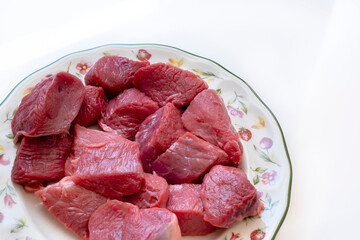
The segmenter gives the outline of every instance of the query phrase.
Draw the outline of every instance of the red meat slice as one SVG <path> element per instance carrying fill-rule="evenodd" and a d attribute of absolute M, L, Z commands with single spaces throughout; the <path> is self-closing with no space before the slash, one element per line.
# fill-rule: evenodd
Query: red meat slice
<path fill-rule="evenodd" d="M 73 175 L 77 167 L 77 163 L 82 152 L 83 146 L 86 144 L 94 144 L 106 142 L 110 140 L 117 140 L 122 141 L 124 138 L 116 134 L 104 132 L 102 131 L 86 128 L 75 124 L 74 131 L 74 138 L 71 153 L 65 164 L 65 175 L 70 176 L 68 175 Z"/>
<path fill-rule="evenodd" d="M 101 240 L 105 239 L 110 240 L 160 240 L 181 240 L 181 235 L 180 230 L 176 216 L 168 210 L 163 208 L 158 208 L 140 209 L 136 206 L 129 203 L 124 203 L 116 200 L 112 200 L 97 209 L 91 217 L 89 222 L 90 240 Z"/>
<path fill-rule="evenodd" d="M 227 155 L 223 150 L 199 138 L 188 132 L 187 132 L 182 136 L 161 155 L 153 162 L 152 169 L 159 175 L 165 178 L 170 183 L 174 184 L 185 183 L 189 183 L 197 180 L 201 180 L 205 173 L 209 171 L 211 167 L 220 162 L 228 162 L 229 160 Z"/>
<path fill-rule="evenodd" d="M 50 135 L 55 135 L 61 133 L 68 128 L 78 113 L 85 94 L 84 86 L 78 78 L 66 72 L 61 72 L 54 75 L 50 75 L 45 78 L 33 88 L 31 92 L 23 98 L 19 107 L 15 114 L 11 124 L 12 131 L 14 136 L 14 142 L 18 141 L 22 135 L 32 137 L 36 137 Z"/>
<path fill-rule="evenodd" d="M 118 56 L 104 56 L 98 60 L 85 76 L 85 82 L 87 85 L 100 86 L 103 88 L 108 98 L 112 98 L 114 97 L 124 90 L 133 86 L 132 82 L 133 82 L 135 72 L 139 69 L 150 64 L 146 61 L 138 62 L 140 61 L 133 61 L 127 58 Z"/>
<path fill-rule="evenodd" d="M 72 139 L 70 135 L 63 133 L 63 134 L 48 136 L 34 138 L 26 137 L 22 139 L 20 147 L 18 149 L 12 170 L 11 176 L 13 181 L 24 185 L 28 186 L 28 190 L 32 188 L 34 190 L 45 182 L 57 181 L 64 177 L 65 162 L 71 150 Z"/>
<path fill-rule="evenodd" d="M 180 106 L 185 106 L 201 91 L 208 88 L 207 84 L 200 77 L 193 73 L 168 64 L 160 63 L 156 63 L 140 69 L 135 73 L 134 84 L 137 88 L 155 101 L 159 103 L 160 106 L 164 106 L 166 103 L 171 102 L 175 105 Z"/>
<path fill-rule="evenodd" d="M 138 143 L 124 139 L 120 141 L 111 141 L 89 145 L 84 145 L 79 159 L 77 168 L 73 175 L 73 181 L 77 184 L 106 196 L 114 198 L 133 194 L 139 191 L 144 180 L 144 173 L 141 164 Z"/>
<path fill-rule="evenodd" d="M 97 208 L 106 203 L 107 198 L 86 189 L 73 183 L 70 177 L 65 177 L 58 183 L 50 185 L 43 189 L 38 191 L 35 193 L 40 199 L 49 212 L 57 218 L 57 219 L 81 238 L 86 239 L 89 237 L 88 224 L 90 217 Z"/>
<path fill-rule="evenodd" d="M 153 174 L 145 173 L 145 182 L 139 192 L 129 197 L 128 198 L 128 202 L 138 206 L 140 208 L 149 208 L 158 207 L 165 208 L 168 200 L 169 190 L 169 186 L 165 179 L 159 176 Z"/>
<path fill-rule="evenodd" d="M 136 134 L 142 121 L 149 115 L 155 112 L 159 108 L 157 104 L 144 94 L 135 88 L 125 90 L 125 91 L 110 101 L 106 108 L 106 111 L 102 119 L 99 120 L 99 124 L 102 129 L 109 132 L 114 132 L 130 140 L 134 140 Z"/>
<path fill-rule="evenodd" d="M 183 114 L 182 119 L 185 128 L 195 135 L 200 137 L 212 144 L 221 148 L 227 153 L 229 157 L 236 165 L 240 163 L 243 150 L 242 149 L 242 144 L 240 143 L 238 134 L 231 123 L 231 120 L 221 97 L 217 95 L 216 91 L 211 89 L 203 91 L 197 95 Z"/>
<path fill-rule="evenodd" d="M 250 183 L 242 169 L 232 167 L 217 165 L 212 168 L 209 173 L 205 175 L 202 185 L 200 194 L 205 210 L 204 219 L 213 225 L 219 227 L 229 227 L 237 221 L 239 221 L 248 216 L 253 216 L 259 214 L 262 205 L 257 196 L 257 192 L 254 186 Z"/>
<path fill-rule="evenodd" d="M 181 232 L 183 236 L 192 235 L 205 235 L 215 231 L 216 227 L 213 226 L 209 223 L 204 220 L 204 211 L 202 202 L 200 198 L 200 194 L 201 184 L 182 184 L 180 185 L 170 185 L 170 192 L 168 201 L 167 208 L 174 213 L 175 213 L 178 219 Z"/>
<path fill-rule="evenodd" d="M 181 110 L 175 107 L 172 103 L 168 103 L 163 107 L 159 109 L 154 113 L 146 118 L 141 124 L 138 132 L 135 137 L 136 141 L 140 143 L 141 159 L 144 171 L 151 172 L 151 165 L 154 160 L 161 154 L 167 150 L 177 139 L 179 137 L 185 133 L 181 119 Z"/>
<path fill-rule="evenodd" d="M 89 86 L 85 86 L 85 95 L 79 112 L 73 122 L 74 125 L 77 124 L 84 126 L 90 126 L 96 124 L 97 122 L 101 117 L 102 112 L 104 112 L 106 107 L 107 101 L 107 99 L 102 88 L 100 87 Z"/>

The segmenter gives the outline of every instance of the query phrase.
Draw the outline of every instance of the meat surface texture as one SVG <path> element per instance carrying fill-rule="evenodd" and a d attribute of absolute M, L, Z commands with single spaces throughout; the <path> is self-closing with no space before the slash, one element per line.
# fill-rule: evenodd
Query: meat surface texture
<path fill-rule="evenodd" d="M 75 183 L 106 196 L 115 198 L 127 195 L 131 195 L 139 191 L 144 180 L 144 173 L 141 164 L 138 143 L 124 139 L 116 141 L 111 141 L 95 144 L 84 145 L 79 159 L 77 168 L 75 172 L 72 176 Z"/>
<path fill-rule="evenodd" d="M 94 144 L 107 142 L 110 140 L 117 140 L 121 141 L 125 138 L 113 133 L 109 133 L 93 129 L 86 128 L 79 125 L 75 125 L 74 130 L 74 136 L 73 143 L 70 155 L 66 162 L 65 167 L 65 175 L 69 176 L 73 174 L 76 170 L 78 161 L 82 152 L 83 146 L 86 144 Z"/>
<path fill-rule="evenodd" d="M 169 190 L 169 186 L 165 179 L 159 176 L 153 174 L 145 173 L 144 178 L 145 176 L 145 181 L 140 191 L 129 197 L 128 198 L 128 202 L 138 206 L 140 208 L 147 208 L 158 207 L 165 208 L 168 200 Z"/>
<path fill-rule="evenodd" d="M 18 148 L 11 175 L 13 181 L 32 188 L 36 188 L 36 185 L 40 186 L 44 182 L 57 181 L 64 177 L 65 162 L 71 150 L 72 139 L 70 135 L 66 133 L 61 133 L 63 134 L 33 138 L 29 137 L 24 137 L 21 142 L 20 147 Z"/>
<path fill-rule="evenodd" d="M 58 183 L 50 185 L 43 189 L 38 191 L 35 193 L 40 199 L 51 214 L 55 216 L 57 219 L 81 238 L 86 239 L 89 237 L 88 224 L 90 217 L 97 208 L 106 203 L 108 199 L 96 193 L 75 184 L 70 177 L 65 177 Z"/>
<path fill-rule="evenodd" d="M 177 141 L 171 145 L 168 149 L 153 162 L 152 168 L 158 175 L 163 177 L 170 183 L 175 184 L 195 182 L 201 182 L 202 178 L 210 169 L 210 168 L 216 164 L 230 161 L 229 160 L 227 155 L 223 150 L 199 138 L 188 132 L 187 131 L 184 135 L 177 139 Z"/>
<path fill-rule="evenodd" d="M 131 88 L 126 90 L 110 101 L 106 108 L 103 118 L 100 119 L 99 122 L 100 127 L 105 131 L 110 132 L 114 132 L 130 140 L 134 140 L 136 134 L 142 121 L 149 115 L 153 113 L 158 109 L 158 105 L 143 93 L 135 88 Z"/>
<path fill-rule="evenodd" d="M 107 99 L 102 88 L 100 87 L 89 86 L 85 86 L 85 96 L 78 114 L 74 120 L 73 123 L 74 125 L 77 124 L 84 126 L 89 126 L 93 125 L 97 123 L 98 119 L 100 119 L 102 115 L 102 112 L 105 112 L 106 105 L 107 103 Z"/>
<path fill-rule="evenodd" d="M 105 239 L 110 240 L 135 240 L 181 240 L 181 234 L 176 215 L 164 208 L 158 208 L 140 209 L 136 206 L 129 203 L 124 203 L 116 200 L 112 200 L 97 209 L 91 217 L 89 222 L 90 240 L 101 240 Z"/>
<path fill-rule="evenodd" d="M 258 205 L 261 204 L 257 197 L 257 192 L 254 186 L 250 183 L 242 169 L 227 166 L 217 165 L 212 168 L 209 173 L 205 175 L 201 188 L 200 196 L 203 203 L 205 212 L 204 217 L 205 220 L 215 226 L 220 227 L 229 227 L 237 221 L 241 221 L 244 217 L 257 215 L 259 212 Z"/>
<path fill-rule="evenodd" d="M 140 62 L 131 60 L 127 58 L 118 56 L 104 56 L 98 60 L 85 76 L 85 81 L 86 85 L 100 86 L 104 89 L 106 96 L 110 99 L 114 97 L 124 90 L 133 86 L 133 81 L 135 72 L 139 69 L 148 65 L 149 65 L 149 62 L 145 61 Z"/>
<path fill-rule="evenodd" d="M 212 89 L 208 89 L 203 91 L 197 95 L 183 114 L 182 119 L 185 128 L 195 135 L 224 150 L 232 161 L 237 165 L 240 163 L 243 150 L 242 145 L 239 140 L 239 136 L 235 129 L 231 123 L 231 120 L 221 97 L 217 95 L 216 91 Z"/>
<path fill-rule="evenodd" d="M 190 71 L 184 70 L 169 64 L 160 63 L 156 63 L 140 69 L 135 73 L 134 84 L 137 88 L 162 106 L 166 105 L 166 103 L 171 102 L 177 106 L 185 106 L 201 91 L 208 88 L 207 84 L 198 76 Z"/>
<path fill-rule="evenodd" d="M 14 137 L 14 142 L 16 142 L 23 136 L 35 137 L 59 134 L 66 130 L 79 112 L 85 93 L 84 87 L 80 79 L 66 72 L 60 72 L 54 75 L 49 75 L 45 78 L 32 89 L 30 93 L 23 98 L 17 110 L 11 123 L 11 126 Z"/>
<path fill-rule="evenodd" d="M 163 107 L 157 110 L 156 112 L 149 116 L 143 121 L 135 138 L 140 145 L 141 159 L 143 166 L 144 171 L 151 172 L 152 167 L 152 163 L 157 157 L 168 149 L 179 137 L 185 133 L 181 119 L 181 110 L 175 107 L 172 103 L 168 103 Z"/>
<path fill-rule="evenodd" d="M 216 227 L 213 226 L 209 223 L 204 220 L 204 211 L 202 202 L 200 196 L 201 184 L 181 184 L 179 185 L 170 185 L 170 190 L 168 203 L 167 208 L 174 213 L 175 213 L 178 219 L 179 225 L 183 236 L 205 235 L 215 231 Z"/>

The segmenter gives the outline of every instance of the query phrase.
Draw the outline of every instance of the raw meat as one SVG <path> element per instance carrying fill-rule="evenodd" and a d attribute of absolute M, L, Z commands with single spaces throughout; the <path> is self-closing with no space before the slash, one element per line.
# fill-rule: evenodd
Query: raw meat
<path fill-rule="evenodd" d="M 144 180 L 144 173 L 141 164 L 138 143 L 130 141 L 126 139 L 121 139 L 123 140 L 111 141 L 94 144 L 84 145 L 79 159 L 77 168 L 73 175 L 73 181 L 77 184 L 106 196 L 114 198 L 133 194 L 139 191 Z"/>
<path fill-rule="evenodd" d="M 65 164 L 65 175 L 70 176 L 68 175 L 73 175 L 77 167 L 77 163 L 81 154 L 84 144 L 93 144 L 107 142 L 110 140 L 117 140 L 122 141 L 124 138 L 116 134 L 110 133 L 105 132 L 93 129 L 86 128 L 79 125 L 75 125 L 74 130 L 74 138 L 71 153 Z"/>
<path fill-rule="evenodd" d="M 216 227 L 213 226 L 209 223 L 204 220 L 204 211 L 202 202 L 199 193 L 201 188 L 201 184 L 182 184 L 180 185 L 170 185 L 170 192 L 167 207 L 169 210 L 176 214 L 178 220 L 182 235 L 184 236 L 191 235 L 205 235 L 215 231 Z"/>
<path fill-rule="evenodd" d="M 65 131 L 70 125 L 78 113 L 85 94 L 84 86 L 78 78 L 66 72 L 60 72 L 55 75 L 49 75 L 34 87 L 30 93 L 23 98 L 19 107 L 15 114 L 11 124 L 12 131 L 14 136 L 14 142 L 18 141 L 22 135 L 32 137 L 36 137 L 50 135 L 55 135 Z"/>
<path fill-rule="evenodd" d="M 237 221 L 241 221 L 244 217 L 257 215 L 261 209 L 257 206 L 261 204 L 257 197 L 257 192 L 254 186 L 250 183 L 242 169 L 227 166 L 217 165 L 212 168 L 209 173 L 205 175 L 202 185 L 200 195 L 205 209 L 204 220 L 218 227 L 229 227 Z"/>
<path fill-rule="evenodd" d="M 160 106 L 164 106 L 166 103 L 171 102 L 175 105 L 180 106 L 185 106 L 201 91 L 208 88 L 207 84 L 200 77 L 193 73 L 168 64 L 160 63 L 156 63 L 140 69 L 135 74 L 133 83 L 137 88 L 155 101 L 159 103 Z"/>
<path fill-rule="evenodd" d="M 89 86 L 85 86 L 85 95 L 79 112 L 73 122 L 74 125 L 77 124 L 84 126 L 90 126 L 96 124 L 97 122 L 101 117 L 102 112 L 105 112 L 106 105 L 107 103 L 107 99 L 102 88 L 101 87 Z"/>
<path fill-rule="evenodd" d="M 187 132 L 182 136 L 166 150 L 166 152 L 159 156 L 152 164 L 152 169 L 160 176 L 164 177 L 168 182 L 173 184 L 188 183 L 195 181 L 201 181 L 204 174 L 208 172 L 211 167 L 221 162 L 228 162 L 229 160 L 227 155 L 223 150 L 199 138 L 188 132 Z"/>
<path fill-rule="evenodd" d="M 151 172 L 151 165 L 154 160 L 161 154 L 167 150 L 177 139 L 179 137 L 185 133 L 181 119 L 181 110 L 175 107 L 172 103 L 168 103 L 163 107 L 157 110 L 156 112 L 149 116 L 143 121 L 135 138 L 140 144 L 141 159 L 144 171 Z"/>
<path fill-rule="evenodd" d="M 176 216 L 168 210 L 163 208 L 158 208 L 140 209 L 136 206 L 129 203 L 124 203 L 116 200 L 112 200 L 97 209 L 91 217 L 89 222 L 90 240 L 101 240 L 105 239 L 110 240 L 175 240 L 181 240 L 181 235 L 180 230 Z"/>
<path fill-rule="evenodd" d="M 57 218 L 57 219 L 81 238 L 86 239 L 89 237 L 88 224 L 90 217 L 97 208 L 106 203 L 107 198 L 86 189 L 73 183 L 71 177 L 65 177 L 58 183 L 50 185 L 43 189 L 38 191 L 35 193 L 40 199 L 49 212 Z"/>
<path fill-rule="evenodd" d="M 126 90 L 115 98 L 110 101 L 106 108 L 106 111 L 102 118 L 99 120 L 99 124 L 102 129 L 109 132 L 114 132 L 130 140 L 134 140 L 136 134 L 142 121 L 149 115 L 155 112 L 159 108 L 157 104 L 144 94 L 135 88 L 131 88 Z"/>
<path fill-rule="evenodd" d="M 243 150 L 242 145 L 239 140 L 239 136 L 232 124 L 229 116 L 222 99 L 217 94 L 215 90 L 209 89 L 203 91 L 197 95 L 183 114 L 182 119 L 185 128 L 192 133 L 202 138 L 212 144 L 219 147 L 225 151 L 233 162 L 237 165 L 240 163 Z"/>
<path fill-rule="evenodd" d="M 138 62 L 140 61 L 133 61 L 127 58 L 118 56 L 104 56 L 98 60 L 85 76 L 85 82 L 87 85 L 100 86 L 103 88 L 108 98 L 112 98 L 114 97 L 124 90 L 133 86 L 133 81 L 135 72 L 139 69 L 150 64 L 146 61 Z"/>
<path fill-rule="evenodd" d="M 33 138 L 29 137 L 24 137 L 21 142 L 20 147 L 18 148 L 11 175 L 13 181 L 25 185 L 29 188 L 34 190 L 45 182 L 57 181 L 64 177 L 65 162 L 71 150 L 72 139 L 70 135 L 66 133 L 61 133 L 63 134 L 56 135 Z"/>
<path fill-rule="evenodd" d="M 129 197 L 128 198 L 128 202 L 138 206 L 140 208 L 147 208 L 158 207 L 165 208 L 168 200 L 169 190 L 169 186 L 165 179 L 159 176 L 153 174 L 145 173 L 145 181 L 140 191 Z"/>

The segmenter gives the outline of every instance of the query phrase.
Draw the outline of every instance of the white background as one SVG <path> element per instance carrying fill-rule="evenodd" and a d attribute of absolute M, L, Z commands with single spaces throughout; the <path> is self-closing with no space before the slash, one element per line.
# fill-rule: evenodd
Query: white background
<path fill-rule="evenodd" d="M 282 126 L 288 146 L 293 166 L 293 180 L 290 210 L 276 239 L 282 240 L 295 239 L 360 239 L 358 231 L 360 211 L 359 201 L 360 139 L 360 1 L 351 0 L 237 1 L 167 1 L 163 0 L 83 1 L 6 1 L 0 0 L 0 103 L 16 84 L 30 73 L 69 53 L 109 43 L 157 43 L 171 45 L 214 60 L 247 81 L 274 113 Z"/>

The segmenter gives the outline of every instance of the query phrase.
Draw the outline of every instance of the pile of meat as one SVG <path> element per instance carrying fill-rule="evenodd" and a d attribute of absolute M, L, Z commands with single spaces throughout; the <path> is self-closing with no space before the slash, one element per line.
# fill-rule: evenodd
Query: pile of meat
<path fill-rule="evenodd" d="M 209 234 L 218 228 L 226 228 L 246 217 L 258 215 L 263 207 L 257 196 L 257 192 L 239 166 L 243 150 L 238 134 L 232 125 L 222 99 L 197 75 L 168 64 L 133 61 L 120 56 L 105 56 L 97 61 L 85 77 L 86 86 L 75 76 L 65 72 L 47 76 L 24 97 L 12 121 L 12 129 L 15 141 L 20 143 L 12 171 L 12 180 L 24 186 L 25 190 L 35 193 L 54 216 L 82 239 L 136 239 L 140 240 L 181 239 L 181 236 Z"/>

